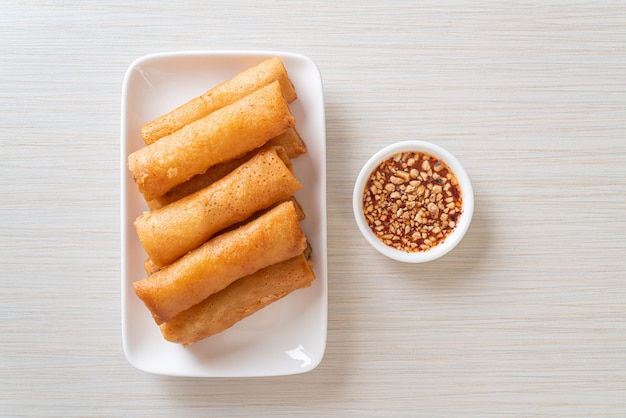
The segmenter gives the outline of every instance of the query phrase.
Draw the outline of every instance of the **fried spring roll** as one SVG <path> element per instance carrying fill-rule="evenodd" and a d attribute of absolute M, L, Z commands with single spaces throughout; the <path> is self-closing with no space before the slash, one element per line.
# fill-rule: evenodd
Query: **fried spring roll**
<path fill-rule="evenodd" d="M 260 151 L 249 160 L 226 176 L 209 186 L 169 205 L 155 211 L 147 212 L 137 218 L 134 224 L 139 239 L 148 255 L 156 266 L 161 268 L 171 263 L 189 251 L 201 245 L 218 232 L 232 225 L 246 220 L 255 213 L 291 196 L 303 186 L 278 155 L 275 148 L 269 147 Z"/>
<path fill-rule="evenodd" d="M 147 274 L 150 275 L 155 273 L 160 270 L 159 267 L 157 267 L 149 258 L 145 260 L 144 264 L 144 268 Z"/>
<path fill-rule="evenodd" d="M 217 236 L 196 249 L 191 251 L 173 263 L 142 280 L 133 283 L 135 292 L 151 312 L 157 325 L 169 321 L 178 314 L 226 287 L 236 280 L 251 274 L 265 267 L 287 260 L 303 252 L 308 244 L 298 221 L 296 211 L 292 202 L 286 202 L 276 207 L 260 217 L 236 229 Z"/>
<path fill-rule="evenodd" d="M 261 146 L 274 137 L 284 132 L 295 125 L 295 120 L 283 96 L 278 82 L 274 82 L 234 103 L 216 111 L 203 118 L 188 125 L 176 132 L 130 154 L 128 158 L 128 165 L 139 190 L 147 201 L 163 195 L 174 187 L 188 180 L 195 175 L 203 173 L 212 166 L 237 158 L 252 150 Z"/>
<path fill-rule="evenodd" d="M 165 339 L 186 346 L 232 327 L 234 324 L 298 289 L 309 287 L 315 276 L 305 256 L 301 254 L 288 260 L 265 268 L 253 274 L 237 280 L 223 290 L 210 296 L 205 300 L 187 310 L 182 312 L 169 321 L 161 325 L 160 329 Z"/>
<path fill-rule="evenodd" d="M 196 175 L 187 181 L 175 187 L 164 195 L 148 201 L 147 204 L 150 210 L 155 210 L 188 195 L 204 188 L 213 183 L 232 171 L 244 162 L 250 159 L 258 150 L 253 150 L 242 157 L 219 164 L 210 168 L 204 173 Z M 279 147 L 283 148 L 286 155 L 287 159 L 293 159 L 306 152 L 306 146 L 295 128 L 291 128 L 282 134 L 268 141 L 267 145 Z M 286 164 L 289 162 L 285 159 Z"/>
<path fill-rule="evenodd" d="M 290 103 L 295 100 L 297 96 L 294 87 L 280 58 L 275 57 L 265 61 L 238 74 L 231 79 L 224 82 L 207 91 L 201 96 L 197 97 L 141 127 L 141 136 L 146 144 L 150 144 L 182 128 L 186 125 L 204 117 L 215 111 L 232 103 L 275 81 L 279 82 L 285 99 Z"/>
<path fill-rule="evenodd" d="M 281 204 L 287 201 L 291 201 L 294 205 L 297 215 L 298 221 L 303 221 L 306 217 L 305 213 L 303 209 L 297 200 L 293 196 L 288 199 L 278 202 L 271 207 L 267 209 L 262 210 L 254 214 L 251 218 L 247 220 L 248 222 L 259 217 L 268 211 Z M 160 268 L 154 264 L 150 258 L 149 258 L 144 261 L 144 268 L 147 274 L 150 275 L 160 270 Z M 221 232 L 226 232 L 237 228 L 243 225 L 243 223 L 234 225 Z M 305 251 L 303 252 L 308 256 L 310 252 Z"/>
<path fill-rule="evenodd" d="M 269 141 L 268 144 L 272 146 L 275 146 L 284 148 L 288 158 L 293 159 L 307 152 L 307 148 L 305 143 L 295 128 L 292 128 L 277 136 Z"/>

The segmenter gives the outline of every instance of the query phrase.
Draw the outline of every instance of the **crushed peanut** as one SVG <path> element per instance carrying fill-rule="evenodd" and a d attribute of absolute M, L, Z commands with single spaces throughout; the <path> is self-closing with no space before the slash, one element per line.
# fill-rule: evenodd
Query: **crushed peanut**
<path fill-rule="evenodd" d="M 370 228 L 379 239 L 388 246 L 407 252 L 416 252 L 427 251 L 444 241 L 454 228 L 462 211 L 462 197 L 457 178 L 444 162 L 428 154 L 417 152 L 403 152 L 395 155 L 378 165 L 370 175 L 363 194 L 363 205 L 365 217 Z"/>

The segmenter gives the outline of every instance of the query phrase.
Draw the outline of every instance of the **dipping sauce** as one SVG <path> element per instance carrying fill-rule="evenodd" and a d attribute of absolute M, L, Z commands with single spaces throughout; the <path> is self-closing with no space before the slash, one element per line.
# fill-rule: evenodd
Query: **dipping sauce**
<path fill-rule="evenodd" d="M 387 245 L 401 251 L 410 252 L 426 251 L 443 242 L 454 229 L 462 212 L 462 197 L 457 178 L 444 162 L 430 155 L 419 152 L 402 152 L 393 156 L 379 164 L 369 176 L 363 195 L 363 210 L 369 227 L 380 240 Z"/>

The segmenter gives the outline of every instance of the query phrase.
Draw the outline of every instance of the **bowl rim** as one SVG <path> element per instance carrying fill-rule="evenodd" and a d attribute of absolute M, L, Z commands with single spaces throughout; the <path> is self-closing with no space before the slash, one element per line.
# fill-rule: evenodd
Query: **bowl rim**
<path fill-rule="evenodd" d="M 444 148 L 431 142 L 416 140 L 408 140 L 391 144 L 376 152 L 363 166 L 356 179 L 353 192 L 353 212 L 357 226 L 364 237 L 374 249 L 391 259 L 407 263 L 419 263 L 431 261 L 441 257 L 451 251 L 462 239 L 470 226 L 474 210 L 474 193 L 469 176 L 457 158 Z M 444 241 L 428 251 L 422 252 L 407 252 L 395 249 L 385 244 L 372 232 L 367 223 L 363 213 L 362 194 L 369 176 L 379 163 L 398 153 L 408 151 L 425 153 L 441 160 L 448 165 L 457 178 L 462 192 L 462 205 L 463 211 L 456 226 L 452 232 Z"/>

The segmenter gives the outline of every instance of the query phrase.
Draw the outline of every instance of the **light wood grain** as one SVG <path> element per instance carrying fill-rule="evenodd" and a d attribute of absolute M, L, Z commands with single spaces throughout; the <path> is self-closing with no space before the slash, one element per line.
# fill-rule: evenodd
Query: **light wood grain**
<path fill-rule="evenodd" d="M 0 416 L 291 416 L 296 415 L 399 416 L 625 416 L 626 407 L 626 5 L 616 1 L 573 1 L 550 6 L 540 2 L 391 1 L 378 4 L 363 2 L 146 2 L 3 2 L 0 17 L 0 269 L 0 309 L 3 314 L 0 350 Z M 328 148 L 329 331 L 326 355 L 319 368 L 307 374 L 282 378 L 240 379 L 177 379 L 148 375 L 134 370 L 123 357 L 120 328 L 119 139 L 121 83 L 130 62 L 147 53 L 193 49 L 274 49 L 309 55 L 321 69 L 325 90 Z M 475 219 L 462 244 L 444 258 L 425 265 L 404 265 L 385 259 L 369 248 L 353 222 L 350 197 L 355 177 L 365 160 L 384 145 L 406 139 L 426 139 L 443 146 L 460 158 L 473 181 L 476 197 Z"/>

